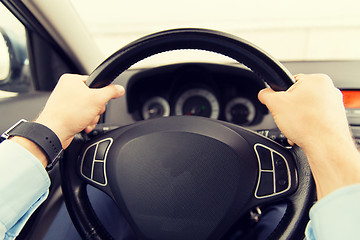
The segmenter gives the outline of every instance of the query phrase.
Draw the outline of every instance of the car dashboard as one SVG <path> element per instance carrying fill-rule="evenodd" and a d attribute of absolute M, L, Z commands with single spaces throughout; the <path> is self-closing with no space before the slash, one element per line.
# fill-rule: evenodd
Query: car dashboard
<path fill-rule="evenodd" d="M 126 99 L 113 100 L 109 105 L 105 117 L 105 123 L 119 123 L 119 119 L 125 120 L 129 124 L 133 122 L 159 117 L 180 116 L 180 115 L 205 117 L 225 121 L 252 129 L 257 129 L 274 128 L 275 124 L 272 119 L 270 114 L 266 107 L 260 103 L 257 97 L 258 92 L 266 86 L 260 77 L 244 66 L 240 65 L 224 65 L 209 63 L 180 63 L 150 69 L 138 70 L 132 73 L 131 76 L 120 76 L 114 81 L 126 87 Z M 124 117 L 124 110 L 126 109 L 128 117 Z M 128 78 L 126 82 L 120 80 Z"/>

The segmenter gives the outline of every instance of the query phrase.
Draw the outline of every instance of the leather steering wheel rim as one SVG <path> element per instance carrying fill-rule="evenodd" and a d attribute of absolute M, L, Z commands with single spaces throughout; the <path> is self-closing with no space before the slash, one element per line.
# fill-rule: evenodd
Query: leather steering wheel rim
<path fill-rule="evenodd" d="M 229 34 L 217 31 L 205 29 L 176 29 L 157 33 L 147 36 L 131 43 L 119 50 L 109 57 L 92 72 L 87 82 L 90 87 L 99 88 L 110 84 L 115 78 L 134 64 L 146 58 L 162 52 L 187 49 L 204 50 L 221 54 L 229 57 L 247 66 L 257 74 L 275 90 L 285 90 L 293 84 L 293 78 L 289 71 L 279 62 L 264 51 L 258 47 L 245 40 Z"/>
<path fill-rule="evenodd" d="M 248 42 L 234 36 L 212 30 L 200 29 L 178 29 L 157 33 L 140 39 L 124 47 L 105 60 L 90 76 L 88 81 L 89 87 L 98 88 L 108 85 L 119 75 L 132 65 L 141 60 L 155 54 L 167 51 L 185 49 L 194 49 L 210 51 L 225 55 L 234 59 L 250 68 L 274 90 L 285 90 L 293 84 L 292 76 L 280 63 L 262 50 Z M 75 226 L 82 237 L 88 239 L 112 239 L 94 213 L 86 193 L 86 183 L 80 180 L 75 169 L 79 169 L 79 165 L 73 159 L 78 159 L 79 148 L 70 146 L 68 151 L 66 151 L 64 159 L 60 164 L 64 197 L 69 213 Z M 306 225 L 308 212 L 312 204 L 314 197 L 315 190 L 310 169 L 306 158 L 300 148 L 294 146 L 292 153 L 295 157 L 299 181 L 298 190 L 288 198 L 291 203 L 283 219 L 271 235 L 269 239 L 295 239 L 303 235 L 304 225 Z"/>

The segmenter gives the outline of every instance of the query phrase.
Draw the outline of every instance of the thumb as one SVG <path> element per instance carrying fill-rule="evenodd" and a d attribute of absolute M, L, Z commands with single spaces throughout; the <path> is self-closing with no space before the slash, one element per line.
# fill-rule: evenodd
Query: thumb
<path fill-rule="evenodd" d="M 270 88 L 264 88 L 266 89 L 262 89 L 258 94 L 258 98 L 261 103 L 267 105 L 270 103 L 275 94 L 275 91 Z"/>
<path fill-rule="evenodd" d="M 284 107 L 284 94 L 286 94 L 287 93 L 282 91 L 276 92 L 270 88 L 267 88 L 262 90 L 258 93 L 258 97 L 259 101 L 265 105 L 273 115 L 277 113 L 275 112 L 281 111 Z"/>
<path fill-rule="evenodd" d="M 112 85 L 112 84 L 105 87 L 98 89 L 93 89 L 98 92 L 99 95 L 103 96 L 103 100 L 106 102 L 107 102 L 112 99 L 118 98 L 124 95 L 125 94 L 125 90 L 123 86 L 119 85 Z"/>

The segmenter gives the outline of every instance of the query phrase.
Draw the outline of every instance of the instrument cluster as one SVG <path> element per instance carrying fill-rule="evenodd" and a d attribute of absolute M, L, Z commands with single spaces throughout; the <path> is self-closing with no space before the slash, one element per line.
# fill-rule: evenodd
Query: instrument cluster
<path fill-rule="evenodd" d="M 203 63 L 188 63 L 186 64 L 178 64 L 160 67 L 142 72 L 130 79 L 127 91 L 128 103 L 128 110 L 136 120 L 144 120 L 161 117 L 176 116 L 184 115 L 189 116 L 198 116 L 222 120 L 243 126 L 255 125 L 261 121 L 264 115 L 268 113 L 267 109 L 258 101 L 257 96 L 258 91 L 265 87 L 264 83 L 251 71 L 243 67 L 222 65 Z"/>

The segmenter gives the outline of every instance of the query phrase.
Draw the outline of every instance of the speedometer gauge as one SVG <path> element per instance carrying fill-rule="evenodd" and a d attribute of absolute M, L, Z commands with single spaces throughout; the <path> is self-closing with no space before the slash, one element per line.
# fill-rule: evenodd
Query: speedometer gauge
<path fill-rule="evenodd" d="M 226 105 L 225 112 L 225 116 L 227 121 L 233 123 L 241 125 L 247 125 L 251 123 L 252 123 L 255 118 L 256 114 L 256 110 L 254 105 L 249 99 L 240 97 L 237 97 L 233 99 Z"/>
<path fill-rule="evenodd" d="M 145 102 L 142 109 L 142 114 L 144 119 L 150 119 L 160 117 L 166 117 L 170 115 L 170 108 L 168 103 L 164 98 L 160 97 L 153 97 Z"/>
<path fill-rule="evenodd" d="M 199 116 L 211 118 L 216 119 L 219 117 L 219 103 L 217 99 L 214 94 L 209 91 L 205 89 L 199 88 L 191 89 L 187 91 L 180 95 L 180 96 L 176 102 L 175 107 L 175 114 L 178 115 Z"/>

